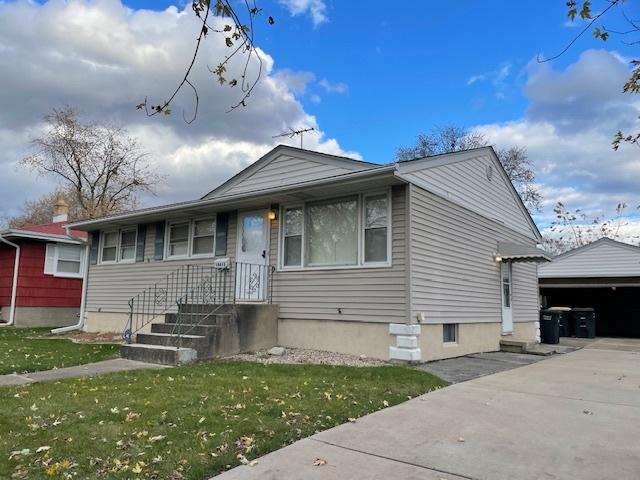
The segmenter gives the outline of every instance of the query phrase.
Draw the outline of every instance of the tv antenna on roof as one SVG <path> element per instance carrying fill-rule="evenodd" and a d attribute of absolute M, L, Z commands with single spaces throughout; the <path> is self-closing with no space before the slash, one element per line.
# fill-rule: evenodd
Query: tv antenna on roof
<path fill-rule="evenodd" d="M 303 148 L 303 139 L 304 133 L 315 131 L 315 128 L 311 127 L 313 128 L 299 129 L 301 130 L 295 130 L 291 128 L 289 130 L 291 131 L 276 135 L 271 138 L 277 138 L 284 137 L 293 138 L 297 135 L 301 136 L 300 137 L 300 148 Z"/>

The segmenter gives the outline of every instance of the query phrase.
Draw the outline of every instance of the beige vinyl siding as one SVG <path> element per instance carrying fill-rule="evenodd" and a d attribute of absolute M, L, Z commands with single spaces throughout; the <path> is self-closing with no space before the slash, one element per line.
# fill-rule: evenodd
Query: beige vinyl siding
<path fill-rule="evenodd" d="M 322 270 L 280 271 L 275 274 L 273 289 L 273 302 L 280 305 L 280 319 L 305 319 L 380 322 L 404 322 L 407 317 L 407 288 L 405 274 L 406 244 L 405 240 L 406 202 L 406 188 L 402 186 L 392 188 L 392 266 L 377 268 L 353 268 Z M 278 245 L 278 222 L 274 220 L 271 224 L 270 255 L 273 263 L 277 265 Z M 338 309 L 342 309 L 342 314 L 338 313 Z"/>
<path fill-rule="evenodd" d="M 533 231 L 526 214 L 513 194 L 507 179 L 502 174 L 490 153 L 483 149 L 475 156 L 462 160 L 438 166 L 429 166 L 429 162 L 423 162 L 424 168 L 418 170 L 409 162 L 400 166 L 400 174 L 416 184 L 456 204 L 475 212 L 510 228 L 531 238 L 535 238 Z M 490 181 L 487 175 L 489 167 L 492 172 Z"/>
<path fill-rule="evenodd" d="M 164 280 L 167 275 L 186 264 L 213 265 L 213 258 L 190 258 L 178 260 L 154 260 L 155 224 L 148 224 L 145 242 L 145 261 L 136 263 L 123 263 L 90 265 L 87 289 L 87 310 L 91 312 L 128 312 L 128 300 L 157 282 Z M 229 216 L 229 224 L 227 236 L 227 257 L 235 258 L 237 221 L 235 212 Z"/>
<path fill-rule="evenodd" d="M 557 258 L 539 269 L 539 278 L 619 277 L 640 277 L 640 248 L 618 243 L 611 240 L 601 240 L 601 241 Z"/>
<path fill-rule="evenodd" d="M 412 184 L 410 191 L 411 231 L 411 286 L 412 314 L 415 319 L 418 312 L 424 313 L 426 323 L 454 323 L 501 322 L 501 299 L 499 265 L 493 259 L 499 240 L 534 246 L 534 241 L 506 227 Z M 513 322 L 535 321 L 537 317 L 537 281 L 535 265 L 513 264 Z"/>
<path fill-rule="evenodd" d="M 531 262 L 515 262 L 512 267 L 513 285 L 513 296 L 512 300 L 513 308 L 513 316 L 514 322 L 518 322 L 537 321 L 539 317 L 539 295 L 537 275 L 538 264 Z"/>
<path fill-rule="evenodd" d="M 225 195 L 229 195 L 255 191 L 295 184 L 306 181 L 315 180 L 352 172 L 358 169 L 365 169 L 365 166 L 349 169 L 310 160 L 288 156 L 281 156 L 268 163 L 258 170 L 224 192 Z"/>

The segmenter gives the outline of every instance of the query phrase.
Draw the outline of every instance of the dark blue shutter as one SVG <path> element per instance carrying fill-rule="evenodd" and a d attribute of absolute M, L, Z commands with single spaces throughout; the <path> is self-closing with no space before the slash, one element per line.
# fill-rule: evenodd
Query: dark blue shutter
<path fill-rule="evenodd" d="M 156 232 L 154 246 L 154 260 L 162 260 L 164 257 L 164 251 L 165 229 L 165 222 L 157 222 L 155 228 Z"/>
<path fill-rule="evenodd" d="M 136 262 L 144 262 L 145 245 L 147 226 L 144 224 L 139 224 L 137 227 L 136 255 Z"/>
<path fill-rule="evenodd" d="M 229 216 L 229 212 L 222 212 L 217 214 L 216 223 L 215 253 L 216 256 L 223 256 L 227 255 L 227 239 Z"/>
<path fill-rule="evenodd" d="M 99 245 L 100 231 L 93 231 L 89 233 L 90 247 L 90 265 L 96 265 L 98 261 Z"/>

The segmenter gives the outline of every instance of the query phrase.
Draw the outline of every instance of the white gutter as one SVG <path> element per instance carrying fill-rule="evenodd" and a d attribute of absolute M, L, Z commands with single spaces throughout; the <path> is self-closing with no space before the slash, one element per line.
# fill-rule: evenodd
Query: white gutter
<path fill-rule="evenodd" d="M 21 230 L 4 230 L 1 235 L 11 237 L 38 240 L 61 243 L 74 244 L 81 244 L 85 241 L 71 235 L 66 236 L 54 234 L 50 234 Z"/>
<path fill-rule="evenodd" d="M 58 328 L 51 330 L 51 334 L 59 334 L 82 329 L 85 323 L 85 317 L 86 303 L 88 279 L 89 263 L 89 248 L 87 244 L 84 249 L 83 254 L 83 271 L 82 282 L 83 280 L 82 288 L 80 309 L 79 316 L 79 320 L 77 324 Z"/>
<path fill-rule="evenodd" d="M 20 246 L 7 240 L 0 233 L 0 241 L 10 246 L 14 247 L 16 251 L 15 255 L 13 277 L 12 285 L 11 302 L 9 318 L 9 323 L 0 324 L 0 326 L 4 327 L 13 325 L 15 322 L 15 313 L 17 292 L 18 274 L 19 270 L 20 254 Z"/>

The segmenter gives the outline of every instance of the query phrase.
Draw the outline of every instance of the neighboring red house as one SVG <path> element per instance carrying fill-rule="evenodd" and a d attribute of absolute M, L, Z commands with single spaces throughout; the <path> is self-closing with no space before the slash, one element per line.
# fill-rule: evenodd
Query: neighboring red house
<path fill-rule="evenodd" d="M 13 323 L 17 326 L 55 326 L 70 325 L 77 322 L 80 309 L 86 245 L 86 232 L 68 231 L 64 228 L 68 224 L 65 204 L 57 205 L 57 213 L 52 224 L 26 225 L 20 228 L 0 231 L 0 322 Z M 16 252 L 20 252 L 16 261 Z"/>

